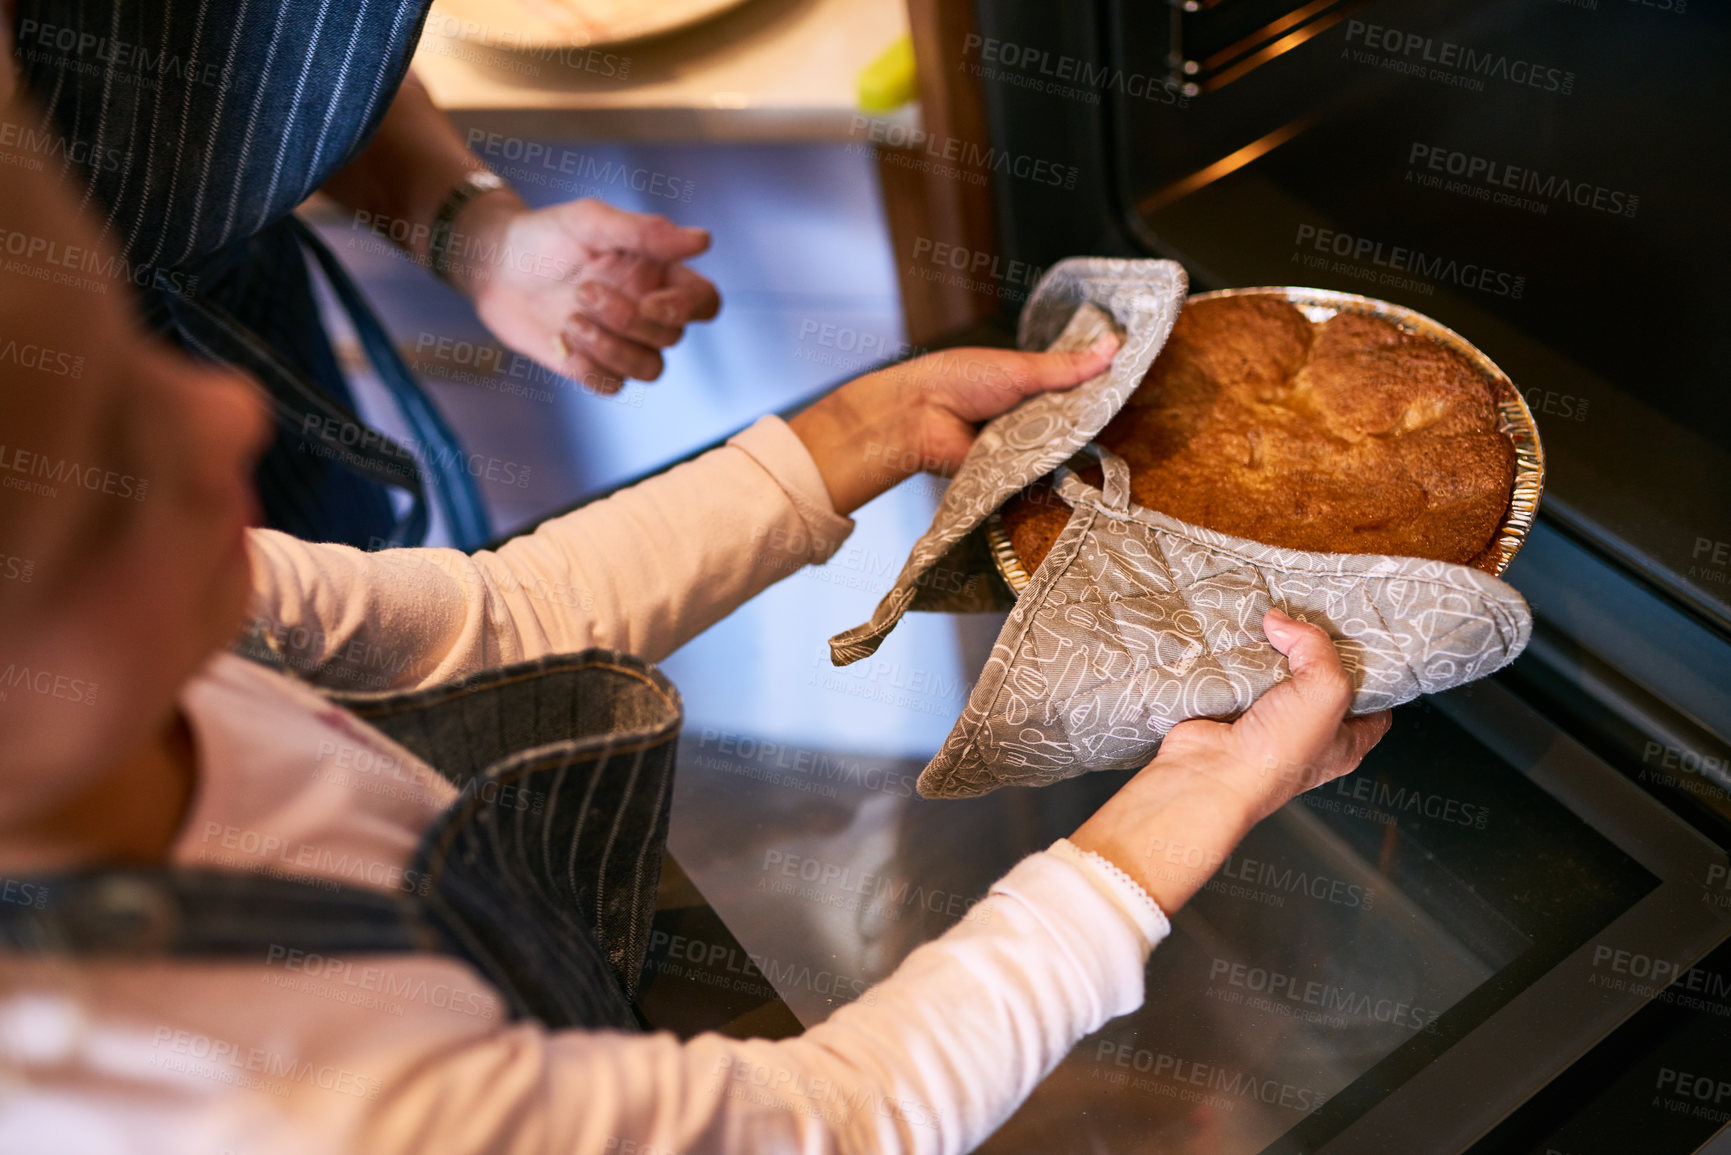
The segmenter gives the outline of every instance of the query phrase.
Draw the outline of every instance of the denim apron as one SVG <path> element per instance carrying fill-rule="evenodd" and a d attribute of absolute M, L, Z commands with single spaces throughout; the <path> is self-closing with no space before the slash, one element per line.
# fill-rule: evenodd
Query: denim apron
<path fill-rule="evenodd" d="M 0 951 L 86 956 L 262 961 L 274 946 L 328 955 L 437 952 L 464 960 L 502 992 L 513 1018 L 535 1018 L 551 1027 L 641 1029 L 633 1004 L 647 950 L 670 811 L 675 748 L 683 711 L 677 690 L 655 667 L 626 653 L 594 649 L 496 668 L 453 683 L 412 692 L 325 694 L 433 766 L 460 794 L 423 835 L 405 876 L 427 879 L 426 893 L 391 893 L 248 873 L 174 867 L 99 869 L 29 879 L 39 905 L 0 904 Z"/>
<path fill-rule="evenodd" d="M 293 215 L 293 209 L 366 146 L 406 74 L 431 0 L 18 0 L 14 31 L 18 72 L 59 141 L 41 146 L 123 257 L 119 273 L 136 286 L 148 327 L 194 354 L 246 370 L 266 388 L 279 428 L 258 473 L 267 524 L 308 539 L 346 542 L 363 548 L 419 544 L 427 534 L 429 498 L 438 504 L 457 546 L 473 549 L 492 535 L 458 440 L 417 383 L 373 311 L 327 247 Z M 321 320 L 307 266 L 310 256 L 348 315 L 372 368 L 390 394 L 414 446 L 386 439 L 363 423 Z"/>

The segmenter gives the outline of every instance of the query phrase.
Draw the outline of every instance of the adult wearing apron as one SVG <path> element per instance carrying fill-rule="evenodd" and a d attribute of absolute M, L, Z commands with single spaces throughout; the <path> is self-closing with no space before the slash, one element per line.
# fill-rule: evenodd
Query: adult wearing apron
<path fill-rule="evenodd" d="M 533 212 L 474 156 L 408 69 L 431 0 L 97 0 L 15 0 L 10 24 L 16 83 L 34 97 L 34 129 L 53 128 L 62 144 L 34 149 L 74 185 L 142 297 L 147 325 L 202 358 L 227 362 L 253 375 L 270 393 L 278 429 L 257 478 L 266 524 L 304 538 L 369 547 L 420 544 L 435 504 L 456 546 L 473 549 L 493 536 L 467 457 L 342 266 L 292 210 L 320 188 L 473 300 L 480 316 L 503 344 L 600 392 L 615 392 L 627 378 L 653 379 L 662 369 L 658 350 L 677 341 L 687 321 L 712 317 L 720 302 L 712 285 L 678 263 L 707 247 L 707 234 L 583 199 Z M 365 426 L 319 316 L 307 267 L 309 257 L 331 286 L 410 434 L 405 446 Z"/>

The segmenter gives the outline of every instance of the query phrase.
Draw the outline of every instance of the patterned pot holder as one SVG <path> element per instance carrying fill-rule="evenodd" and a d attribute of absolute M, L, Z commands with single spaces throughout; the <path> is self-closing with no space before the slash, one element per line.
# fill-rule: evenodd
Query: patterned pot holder
<path fill-rule="evenodd" d="M 1521 594 L 1501 580 L 1467 566 L 1416 558 L 1320 553 L 1278 548 L 1204 529 L 1130 502 L 1128 466 L 1092 441 L 1140 383 L 1170 332 L 1188 289 L 1185 271 L 1175 262 L 1080 258 L 1060 262 L 1041 279 L 1020 320 L 1020 348 L 1083 349 L 1109 327 L 1125 339 L 1109 371 L 1071 390 L 1035 396 L 985 426 L 890 590 L 867 622 L 830 639 L 832 662 L 841 667 L 871 655 L 907 610 L 1010 610 L 961 717 L 917 782 L 924 797 L 965 798 L 1006 785 L 1043 785 L 1090 771 L 1144 766 L 1172 726 L 1191 718 L 1230 720 L 1290 673 L 1284 658 L 1268 643 L 1259 623 L 1270 604 L 1329 631 L 1356 686 L 1351 713 L 1371 713 L 1485 676 L 1514 660 L 1529 640 L 1532 616 Z M 958 583 L 930 580 L 933 570 L 985 574 L 991 567 L 981 526 L 1007 499 L 1056 468 L 1058 496 L 1073 508 L 1067 526 L 1018 598 L 995 578 L 967 583 L 961 595 L 946 592 Z M 1104 488 L 1090 487 L 1066 463 L 1080 451 L 1101 461 Z"/>

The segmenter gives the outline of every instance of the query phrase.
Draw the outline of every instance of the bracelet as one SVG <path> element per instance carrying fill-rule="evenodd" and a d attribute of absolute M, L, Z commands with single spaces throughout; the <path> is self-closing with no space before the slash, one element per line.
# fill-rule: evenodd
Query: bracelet
<path fill-rule="evenodd" d="M 495 173 L 486 169 L 476 169 L 468 172 L 447 194 L 437 211 L 430 230 L 428 254 L 428 266 L 434 275 L 447 284 L 453 284 L 450 273 L 450 246 L 454 235 L 454 222 L 464 207 L 484 193 L 507 187 L 505 181 Z"/>

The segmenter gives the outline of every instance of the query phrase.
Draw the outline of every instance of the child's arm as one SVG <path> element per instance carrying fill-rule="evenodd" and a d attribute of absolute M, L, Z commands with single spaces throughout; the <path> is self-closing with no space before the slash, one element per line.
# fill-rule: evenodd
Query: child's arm
<path fill-rule="evenodd" d="M 433 684 L 502 663 L 601 645 L 658 660 L 783 576 L 829 557 L 852 530 L 854 522 L 835 513 L 812 457 L 785 422 L 765 417 L 718 449 L 541 526 L 494 551 L 467 555 L 452 549 L 407 549 L 367 553 L 346 546 L 308 543 L 270 530 L 252 534 L 255 588 L 252 617 L 280 641 L 295 671 L 346 689 L 379 689 Z"/>
<path fill-rule="evenodd" d="M 1346 718 L 1353 685 L 1326 633 L 1271 609 L 1262 624 L 1292 673 L 1232 724 L 1193 719 L 1172 730 L 1156 758 L 1107 801 L 1071 838 L 1018 864 L 949 932 L 914 951 L 889 977 L 796 1039 L 736 1041 L 708 1033 L 681 1045 L 671 1037 L 521 1028 L 454 1041 L 390 1086 L 350 1146 L 368 1151 L 680 1152 L 947 1153 L 971 1150 L 1004 1122 L 1080 1039 L 1142 1004 L 1148 952 L 1170 931 L 1166 913 L 1180 910 L 1256 823 L 1296 795 L 1353 770 L 1389 727 L 1388 713 Z"/>
<path fill-rule="evenodd" d="M 964 348 L 915 359 L 850 381 L 787 422 L 766 417 L 719 449 L 552 522 L 492 553 L 467 556 L 453 550 L 400 550 L 369 554 L 339 546 L 306 544 L 279 534 L 254 534 L 255 619 L 278 635 L 297 671 L 347 688 L 378 689 L 431 684 L 511 661 L 602 645 L 657 661 L 781 577 L 829 557 L 853 528 L 847 514 L 920 468 L 952 473 L 967 455 L 978 423 L 1006 411 L 1029 394 L 1073 386 L 1107 369 L 1118 342 L 1109 336 L 1086 351 L 1033 353 Z"/>
<path fill-rule="evenodd" d="M 1142 1004 L 1147 953 L 1167 932 L 1166 920 L 1147 898 L 1068 848 L 1034 856 L 1017 866 L 947 934 L 913 952 L 889 978 L 796 1039 L 736 1040 L 709 1033 L 684 1043 L 665 1033 L 645 1036 L 521 1027 L 450 1042 L 391 1080 L 350 1139 L 352 1149 L 383 1153 L 466 1151 L 707 1155 L 733 1152 L 882 1153 L 958 1153 L 971 1150 L 1004 1122 L 1081 1037 Z"/>

